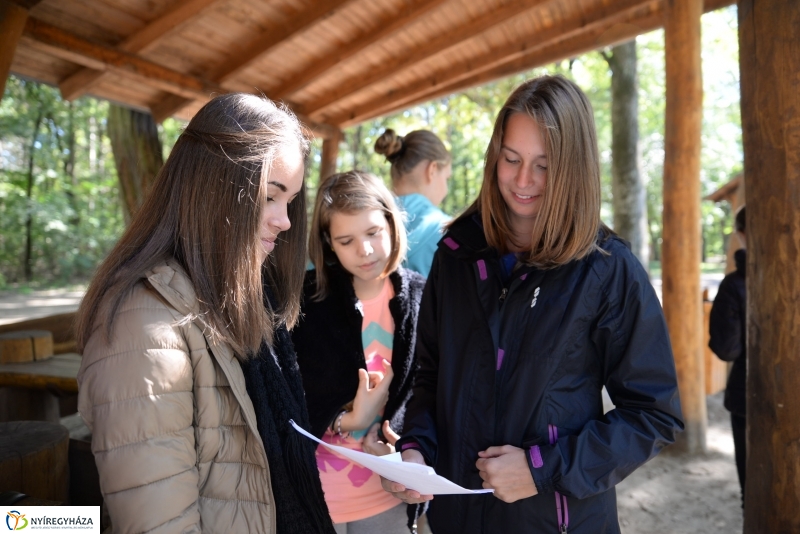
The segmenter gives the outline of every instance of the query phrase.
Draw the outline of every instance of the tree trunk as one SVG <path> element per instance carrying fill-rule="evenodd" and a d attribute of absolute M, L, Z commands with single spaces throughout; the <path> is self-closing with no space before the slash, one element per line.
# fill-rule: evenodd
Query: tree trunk
<path fill-rule="evenodd" d="M 110 103 L 108 112 L 107 131 L 111 144 L 118 176 L 123 210 L 127 224 L 128 224 L 148 193 L 163 162 L 162 146 L 158 134 L 157 127 L 151 115 L 116 105 Z"/>
<path fill-rule="evenodd" d="M 614 47 L 610 55 L 604 54 L 612 73 L 611 81 L 612 101 L 612 170 L 613 220 L 614 230 L 623 238 L 630 242 L 632 250 L 647 270 L 649 259 L 648 228 L 644 185 L 638 165 L 638 93 L 636 39 Z"/>
<path fill-rule="evenodd" d="M 339 153 L 339 147 L 343 136 L 341 131 L 337 131 L 332 137 L 323 139 L 321 159 L 320 172 L 318 187 L 329 176 L 337 172 L 337 160 Z"/>
<path fill-rule="evenodd" d="M 800 2 L 783 0 L 740 0 L 738 13 L 739 23 L 742 124 L 747 215 L 747 465 L 744 533 L 800 533 L 800 344 L 800 275 L 800 91 L 800 42 L 797 37 L 800 24 Z"/>
<path fill-rule="evenodd" d="M 32 194 L 34 178 L 33 174 L 34 166 L 34 157 L 36 149 L 36 142 L 44 115 L 44 110 L 40 107 L 35 123 L 28 154 L 28 165 L 26 195 L 26 235 L 24 259 L 24 275 L 27 282 L 32 281 L 32 234 L 33 212 L 33 203 Z"/>

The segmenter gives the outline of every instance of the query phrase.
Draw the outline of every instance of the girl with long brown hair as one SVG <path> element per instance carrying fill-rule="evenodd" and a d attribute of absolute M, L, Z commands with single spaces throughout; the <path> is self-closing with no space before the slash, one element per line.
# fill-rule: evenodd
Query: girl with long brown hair
<path fill-rule="evenodd" d="M 244 94 L 229 94 L 212 99 L 194 117 L 179 138 L 147 198 L 124 235 L 97 272 L 78 313 L 77 340 L 83 356 L 79 377 L 79 411 L 92 431 L 92 448 L 100 475 L 101 489 L 116 532 L 207 532 L 332 533 L 314 460 L 314 449 L 289 428 L 289 418 L 309 426 L 300 377 L 289 334 L 298 317 L 304 267 L 306 228 L 304 158 L 310 144 L 295 116 L 266 99 Z"/>
<path fill-rule="evenodd" d="M 465 487 L 494 489 L 494 495 L 436 496 L 427 515 L 435 534 L 533 531 L 546 533 L 619 534 L 614 485 L 669 444 L 683 427 L 671 348 L 660 304 L 643 268 L 624 243 L 600 222 L 600 170 L 593 114 L 588 99 L 574 83 L 561 76 L 543 76 L 523 83 L 512 93 L 498 115 L 486 155 L 484 179 L 478 199 L 450 225 L 436 253 L 420 309 L 417 345 L 420 368 L 406 414 L 403 436 L 396 444 L 405 461 L 432 464 L 438 473 Z M 385 480 L 384 487 L 408 503 L 432 499 Z M 605 385 L 616 407 L 604 415 L 601 391 Z"/>

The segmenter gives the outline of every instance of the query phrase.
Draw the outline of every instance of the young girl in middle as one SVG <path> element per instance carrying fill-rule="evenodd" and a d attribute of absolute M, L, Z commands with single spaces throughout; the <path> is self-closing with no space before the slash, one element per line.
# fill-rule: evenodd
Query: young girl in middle
<path fill-rule="evenodd" d="M 417 365 L 414 355 L 418 311 L 425 280 L 421 275 L 400 266 L 406 252 L 407 244 L 401 213 L 388 188 L 374 175 L 357 171 L 331 175 L 319 186 L 309 240 L 309 254 L 315 269 L 307 273 L 304 285 L 301 319 L 292 333 L 306 394 L 311 431 L 325 442 L 379 455 L 394 452 L 393 444 L 402 428 L 406 404 L 410 397 L 413 378 Z M 383 490 L 378 475 L 319 446 L 316 455 L 326 501 L 338 534 L 380 533 L 385 534 L 406 534 L 414 521 L 416 509 L 403 506 L 401 501 Z"/>

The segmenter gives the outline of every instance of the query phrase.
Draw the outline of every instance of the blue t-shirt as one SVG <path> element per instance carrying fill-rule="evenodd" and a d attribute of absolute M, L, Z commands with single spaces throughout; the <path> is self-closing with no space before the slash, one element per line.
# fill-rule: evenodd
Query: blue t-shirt
<path fill-rule="evenodd" d="M 437 248 L 437 243 L 441 239 L 443 226 L 450 221 L 450 217 L 430 202 L 424 195 L 417 193 L 401 196 L 398 199 L 400 206 L 407 214 L 407 219 L 405 224 L 408 235 L 408 255 L 402 266 L 418 272 L 427 277 L 429 273 L 434 254 Z"/>

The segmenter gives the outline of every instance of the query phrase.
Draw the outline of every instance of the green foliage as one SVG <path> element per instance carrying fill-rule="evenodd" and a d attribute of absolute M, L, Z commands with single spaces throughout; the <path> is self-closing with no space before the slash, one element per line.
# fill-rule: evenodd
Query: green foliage
<path fill-rule="evenodd" d="M 38 285 L 59 285 L 86 280 L 120 235 L 123 227 L 116 176 L 109 146 L 103 133 L 107 104 L 90 98 L 82 98 L 72 103 L 62 101 L 56 88 L 11 77 L 0 105 L 0 228 L 0 288 L 25 281 L 26 226 L 30 217 L 32 283 Z"/>

